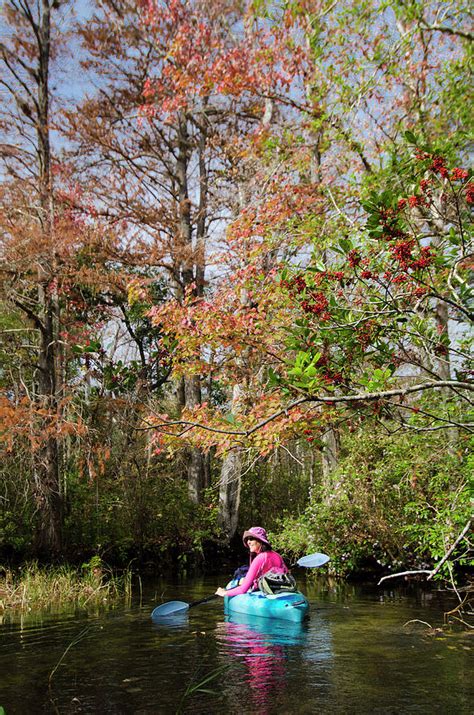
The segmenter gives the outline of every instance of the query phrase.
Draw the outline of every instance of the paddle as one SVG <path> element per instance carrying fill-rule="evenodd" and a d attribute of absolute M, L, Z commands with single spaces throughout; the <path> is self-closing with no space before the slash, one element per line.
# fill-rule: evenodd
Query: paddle
<path fill-rule="evenodd" d="M 296 563 L 299 566 L 307 568 L 312 567 L 319 567 L 327 563 L 331 558 L 325 554 L 321 553 L 314 553 L 300 558 Z"/>
<path fill-rule="evenodd" d="M 164 603 L 156 607 L 152 612 L 151 617 L 156 618 L 165 617 L 181 613 L 185 613 L 189 608 L 206 603 L 220 597 L 214 594 L 205 598 L 189 603 L 181 601 L 172 601 Z M 300 558 L 296 563 L 299 566 L 307 568 L 315 568 L 323 565 L 331 559 L 327 555 L 320 553 L 313 553 Z"/>
<path fill-rule="evenodd" d="M 152 612 L 151 617 L 153 618 L 170 616 L 185 612 L 190 608 L 211 601 L 220 597 L 214 594 L 205 598 L 189 603 L 181 601 L 174 601 L 166 602 L 156 607 Z"/>

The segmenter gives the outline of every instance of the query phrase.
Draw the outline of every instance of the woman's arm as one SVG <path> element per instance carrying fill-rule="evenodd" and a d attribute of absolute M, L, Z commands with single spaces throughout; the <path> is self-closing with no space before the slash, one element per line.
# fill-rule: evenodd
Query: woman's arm
<path fill-rule="evenodd" d="M 246 576 L 241 584 L 234 588 L 227 590 L 220 588 L 216 590 L 216 595 L 223 596 L 233 596 L 245 593 L 251 589 L 254 582 L 258 577 L 266 560 L 265 556 L 265 552 L 258 554 L 252 562 Z"/>

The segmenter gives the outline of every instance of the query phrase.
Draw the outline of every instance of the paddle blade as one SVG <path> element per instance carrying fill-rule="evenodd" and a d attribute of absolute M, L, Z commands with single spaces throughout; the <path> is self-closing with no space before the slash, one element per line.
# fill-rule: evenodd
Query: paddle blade
<path fill-rule="evenodd" d="M 325 554 L 321 553 L 315 553 L 302 557 L 296 562 L 299 566 L 307 568 L 313 567 L 319 567 L 327 563 L 331 558 Z"/>
<path fill-rule="evenodd" d="M 185 602 L 179 601 L 171 601 L 162 604 L 158 606 L 153 610 L 151 615 L 152 619 L 170 616 L 178 614 L 183 613 L 189 609 L 189 604 Z"/>

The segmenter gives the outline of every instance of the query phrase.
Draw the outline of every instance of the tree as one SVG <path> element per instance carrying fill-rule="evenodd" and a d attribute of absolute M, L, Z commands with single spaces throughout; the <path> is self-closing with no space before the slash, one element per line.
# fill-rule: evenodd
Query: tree
<path fill-rule="evenodd" d="M 182 303 L 189 294 L 197 298 L 203 295 L 209 237 L 233 209 L 232 189 L 238 182 L 240 152 L 245 151 L 245 138 L 260 122 L 264 99 L 255 104 L 255 90 L 258 78 L 253 68 L 258 48 L 251 46 L 239 2 L 224 0 L 220 3 L 144 3 L 138 13 L 135 2 L 105 3 L 82 30 L 85 46 L 90 54 L 87 66 L 101 74 L 98 96 L 83 102 L 80 113 L 69 113 L 70 136 L 78 143 L 82 177 L 88 176 L 89 196 L 96 196 L 95 210 L 112 222 L 127 221 L 127 242 L 135 247 L 135 261 L 168 282 L 175 301 Z M 203 375 L 175 370 L 179 407 L 193 408 L 202 402 Z M 196 502 L 200 501 L 206 480 L 204 456 L 193 446 L 188 451 L 188 477 L 190 493 Z M 108 205 L 101 199 L 105 180 L 108 187 Z M 273 68 L 273 76 L 281 77 L 282 73 Z M 142 288 L 146 290 L 147 277 L 142 280 Z"/>
<path fill-rule="evenodd" d="M 5 137 L 1 153 L 5 168 L 5 179 L 2 186 L 2 292 L 9 302 L 21 312 L 30 326 L 24 332 L 34 338 L 36 361 L 34 369 L 34 384 L 18 403 L 19 412 L 34 425 L 33 479 L 36 507 L 41 515 L 37 536 L 39 549 L 58 554 L 61 546 L 62 498 L 60 481 L 57 424 L 60 417 L 63 392 L 63 368 L 59 332 L 59 302 L 55 280 L 58 260 L 57 242 L 58 238 L 52 173 L 53 161 L 51 142 L 51 106 L 50 69 L 60 45 L 56 18 L 60 16 L 59 3 L 42 0 L 41 3 L 19 2 L 5 2 L 3 12 L 8 29 L 1 47 L 1 85 L 11 100 L 2 109 L 2 129 Z M 13 409 L 13 400 L 7 400 L 3 407 L 7 413 Z"/>
<path fill-rule="evenodd" d="M 354 40 L 352 32 L 335 34 L 349 16 L 355 23 L 355 34 L 360 31 L 353 4 L 327 17 L 315 14 L 314 35 L 297 69 L 307 71 L 316 52 L 319 60 L 320 85 L 312 84 L 310 103 L 303 98 L 267 92 L 273 101 L 285 102 L 299 112 L 300 137 L 322 119 L 316 114 L 317 90 L 338 77 L 334 91 L 325 94 L 324 125 L 332 140 L 331 153 L 347 147 L 358 157 L 364 180 L 343 174 L 348 168 L 347 153 L 341 164 L 342 179 L 330 178 L 325 162 L 321 166 L 323 206 L 321 222 L 307 203 L 290 217 L 283 213 L 288 198 L 277 192 L 272 195 L 281 212 L 277 223 L 269 211 L 260 223 L 255 211 L 242 212 L 228 233 L 233 250 L 237 236 L 255 257 L 255 245 L 261 242 L 267 254 L 278 222 L 278 235 L 290 233 L 294 248 L 309 244 L 313 258 L 300 260 L 299 268 L 293 255 L 279 285 L 288 291 L 277 298 L 295 318 L 290 337 L 278 344 L 275 339 L 288 321 L 272 322 L 273 344 L 268 349 L 281 367 L 271 372 L 264 413 L 260 404 L 248 413 L 234 429 L 227 429 L 217 413 L 204 410 L 188 414 L 183 423 L 191 426 L 197 443 L 230 445 L 229 440 L 239 441 L 262 433 L 274 419 L 279 424 L 260 448 L 264 451 L 288 435 L 287 413 L 297 409 L 301 431 L 320 428 L 333 419 L 345 421 L 362 406 L 371 405 L 375 414 L 386 411 L 409 429 L 411 422 L 401 417 L 404 409 L 423 411 L 421 405 L 402 405 L 403 397 L 445 387 L 462 413 L 473 385 L 461 365 L 460 376 L 452 380 L 448 358 L 465 361 L 469 350 L 448 335 L 448 320 L 459 322 L 461 333 L 470 317 L 465 274 L 470 264 L 469 214 L 470 189 L 464 185 L 469 175 L 462 168 L 449 169 L 447 156 L 457 153 L 439 138 L 449 128 L 449 118 L 439 107 L 446 98 L 440 90 L 441 78 L 461 63 L 462 47 L 458 40 L 447 42 L 430 34 L 427 39 L 419 20 L 408 15 L 409 27 L 403 29 L 403 5 L 397 6 L 395 16 L 387 12 L 378 18 L 376 2 L 364 14 L 364 32 Z M 206 302 L 204 314 L 197 304 L 189 307 L 187 326 L 195 326 L 194 336 L 179 334 L 182 344 L 206 343 L 214 356 L 231 348 L 239 355 L 251 342 L 236 320 L 232 344 L 225 328 L 221 339 L 206 330 L 212 310 Z M 456 425 L 470 429 L 464 417 L 451 414 L 452 402 L 436 414 L 426 413 L 431 422 L 414 428 L 433 429 Z M 400 132 L 404 124 L 420 127 L 421 163 L 406 151 Z M 347 104 L 373 123 L 374 139 L 369 140 L 348 124 Z M 413 91 L 402 65 L 409 43 L 414 62 L 421 67 L 422 81 Z M 307 10 L 305 3 L 292 3 L 278 19 L 292 29 Z M 382 97 L 393 105 L 394 93 L 401 98 L 392 112 L 374 112 Z M 396 32 L 401 35 L 395 52 L 385 46 L 385 38 Z M 306 155 L 306 167 L 311 164 L 311 150 L 301 142 L 299 161 Z M 305 184 L 292 176 L 294 187 L 285 186 L 286 191 L 302 192 Z M 432 60 L 441 47 L 448 60 L 444 67 Z M 334 407 L 356 405 L 356 409 L 336 416 Z M 286 146 L 275 134 L 271 138 L 280 155 Z M 368 58 L 353 82 L 353 70 L 363 57 Z M 314 414 L 302 409 L 302 405 L 318 406 Z M 462 135 L 456 134 L 457 150 L 462 150 Z M 428 122 L 427 105 L 437 108 Z M 413 210 L 402 214 L 397 201 Z M 227 300 L 230 307 L 237 294 L 233 291 Z M 413 378 L 417 373 L 423 377 L 415 386 Z M 317 258 L 326 250 L 325 264 Z M 458 271 L 458 286 L 451 284 Z M 402 365 L 411 371 L 404 378 Z M 324 229 L 315 237 L 315 227 Z M 377 18 L 373 26 L 366 19 Z"/>

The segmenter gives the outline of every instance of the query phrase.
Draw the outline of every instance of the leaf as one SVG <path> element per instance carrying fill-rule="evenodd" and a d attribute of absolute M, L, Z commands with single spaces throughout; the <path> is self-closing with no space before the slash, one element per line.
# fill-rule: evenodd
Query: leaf
<path fill-rule="evenodd" d="M 348 253 L 351 249 L 352 251 L 353 246 L 352 242 L 348 239 L 340 239 L 339 241 L 339 245 L 345 253 Z"/>
<path fill-rule="evenodd" d="M 275 371 L 271 366 L 268 370 L 268 382 L 272 385 L 276 385 L 280 383 L 281 382 L 281 378 L 279 374 L 275 372 Z"/>
<path fill-rule="evenodd" d="M 417 145 L 418 141 L 417 138 L 413 132 L 409 130 L 404 131 L 405 140 L 406 139 L 408 143 L 415 145 Z"/>

